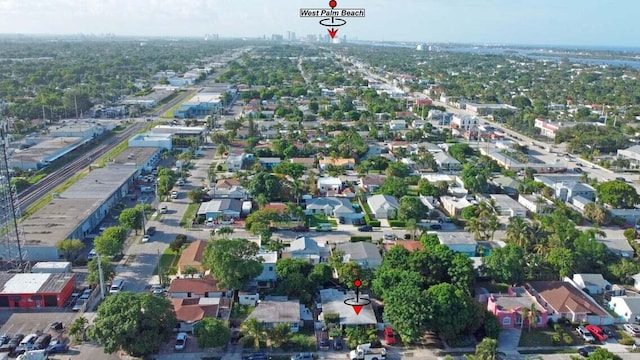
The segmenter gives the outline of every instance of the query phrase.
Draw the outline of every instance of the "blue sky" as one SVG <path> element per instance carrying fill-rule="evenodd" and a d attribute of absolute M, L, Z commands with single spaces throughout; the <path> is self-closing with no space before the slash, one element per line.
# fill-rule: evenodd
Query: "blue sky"
<path fill-rule="evenodd" d="M 339 8 L 366 8 L 366 18 L 347 19 L 348 23 L 339 29 L 338 36 L 345 35 L 349 38 L 422 42 L 448 42 L 504 44 L 593 45 L 606 46 L 640 46 L 640 31 L 636 18 L 640 11 L 640 1 L 634 0 L 416 0 L 337 0 Z M 202 36 L 207 33 L 216 33 L 224 37 L 252 37 L 294 31 L 299 37 L 309 34 L 327 33 L 325 29 L 316 22 L 320 19 L 299 18 L 299 8 L 328 8 L 328 0 L 70 0 L 0 0 L 0 33 L 73 34 L 82 33 L 153 36 Z"/>

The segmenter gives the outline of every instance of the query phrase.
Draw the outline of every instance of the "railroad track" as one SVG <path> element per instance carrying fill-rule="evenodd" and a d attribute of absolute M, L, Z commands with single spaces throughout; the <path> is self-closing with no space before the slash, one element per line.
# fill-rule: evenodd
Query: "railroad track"
<path fill-rule="evenodd" d="M 91 150 L 86 154 L 65 165 L 59 169 L 48 175 L 39 182 L 29 187 L 18 194 L 18 205 L 22 214 L 35 202 L 39 200 L 65 181 L 70 177 L 82 170 L 114 147 L 134 134 L 142 128 L 143 124 L 137 123 L 108 140 L 104 143 Z"/>

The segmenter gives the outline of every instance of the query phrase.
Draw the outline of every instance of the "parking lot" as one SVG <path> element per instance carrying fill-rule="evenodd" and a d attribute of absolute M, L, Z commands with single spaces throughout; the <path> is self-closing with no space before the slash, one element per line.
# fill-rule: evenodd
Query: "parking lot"
<path fill-rule="evenodd" d="M 3 324 L 0 330 L 0 333 L 5 334 L 14 335 L 19 333 L 25 335 L 42 332 L 48 332 L 52 334 L 58 335 L 58 333 L 48 328 L 50 324 L 57 321 L 63 323 L 65 328 L 68 328 L 75 318 L 77 314 L 69 309 L 65 310 L 54 308 L 49 309 L 44 308 L 30 310 L 26 309 L 14 310 L 0 310 L 0 322 Z"/>

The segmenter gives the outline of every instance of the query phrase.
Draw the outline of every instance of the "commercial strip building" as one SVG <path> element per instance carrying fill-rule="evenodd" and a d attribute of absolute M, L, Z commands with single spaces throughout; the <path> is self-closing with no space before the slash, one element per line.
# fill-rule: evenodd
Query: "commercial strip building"
<path fill-rule="evenodd" d="M 178 110 L 173 113 L 174 118 L 190 118 L 209 115 L 212 111 L 216 111 L 222 107 L 222 98 L 220 93 L 215 93 L 203 92 L 197 94 L 188 101 L 181 104 Z"/>
<path fill-rule="evenodd" d="M 110 210 L 127 195 L 134 185 L 134 181 L 143 169 L 149 169 L 158 161 L 163 150 L 159 148 L 129 148 L 116 158 L 111 160 L 105 168 L 94 169 L 64 192 L 54 195 L 52 200 L 22 223 L 24 230 L 24 251 L 29 261 L 58 261 L 62 256 L 56 247 L 57 242 L 66 239 L 84 239 L 103 221 Z M 0 247 L 0 256 L 4 256 L 9 249 Z"/>
<path fill-rule="evenodd" d="M 0 308 L 31 308 L 54 307 L 63 307 L 74 291 L 76 282 L 75 274 L 71 273 L 25 273 L 21 274 L 0 274 Z"/>

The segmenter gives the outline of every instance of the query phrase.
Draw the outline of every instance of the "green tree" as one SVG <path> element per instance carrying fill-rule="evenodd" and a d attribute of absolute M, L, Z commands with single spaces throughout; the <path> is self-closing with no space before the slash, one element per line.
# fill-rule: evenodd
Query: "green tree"
<path fill-rule="evenodd" d="M 376 192 L 380 194 L 384 194 L 393 196 L 397 198 L 400 198 L 404 196 L 408 193 L 408 184 L 404 178 L 396 177 L 387 177 L 383 183 L 380 187 Z"/>
<path fill-rule="evenodd" d="M 589 355 L 588 359 L 593 360 L 622 360 L 623 358 L 618 355 L 615 354 L 604 348 L 597 348 L 593 353 Z"/>
<path fill-rule="evenodd" d="M 264 196 L 269 202 L 274 200 L 280 198 L 282 189 L 282 182 L 278 177 L 271 174 L 267 172 L 260 172 L 255 174 L 249 182 L 247 188 L 251 195 L 256 198 L 260 196 Z"/>
<path fill-rule="evenodd" d="M 203 196 L 204 198 L 205 192 L 201 189 L 193 189 L 195 190 L 190 190 L 187 194 L 192 203 L 198 203 L 202 202 Z"/>
<path fill-rule="evenodd" d="M 285 258 L 277 261 L 276 266 L 276 274 L 278 279 L 285 279 L 294 274 L 300 274 L 304 277 L 307 277 L 312 271 L 314 267 L 311 263 L 303 259 L 297 259 Z"/>
<path fill-rule="evenodd" d="M 140 357 L 157 353 L 161 344 L 169 340 L 172 336 L 177 322 L 172 303 L 167 299 L 145 293 L 120 292 L 109 296 L 98 306 L 97 314 L 92 327 L 91 337 L 103 347 L 105 352 L 111 354 L 122 349 L 130 355 Z"/>
<path fill-rule="evenodd" d="M 251 318 L 247 320 L 242 324 L 242 329 L 246 336 L 253 339 L 253 343 L 254 349 L 258 349 L 260 346 L 260 341 L 266 338 L 265 326 L 264 323 L 259 321 L 255 318 Z"/>
<path fill-rule="evenodd" d="M 285 323 L 280 323 L 271 328 L 267 333 L 267 337 L 270 342 L 275 348 L 279 348 L 289 340 L 291 333 L 289 324 Z"/>
<path fill-rule="evenodd" d="M 261 273 L 263 267 L 260 259 L 258 256 L 259 248 L 257 244 L 244 239 L 235 239 L 231 240 L 223 239 L 208 243 L 203 256 L 203 265 L 208 269 L 210 269 L 214 277 L 219 280 L 221 287 L 236 290 L 241 288 L 243 284 L 257 276 Z"/>
<path fill-rule="evenodd" d="M 68 261 L 72 261 L 79 253 L 84 247 L 84 243 L 77 239 L 66 239 L 60 241 L 56 244 L 56 248 L 63 254 L 64 258 Z"/>
<path fill-rule="evenodd" d="M 495 280 L 499 282 L 504 282 L 510 284 L 521 284 L 525 281 L 523 269 L 526 267 L 526 259 L 523 249 L 516 245 L 512 244 L 507 244 L 505 247 L 492 249 L 492 250 L 488 256 L 484 257 L 484 267 L 487 273 Z"/>
<path fill-rule="evenodd" d="M 96 257 L 88 262 L 88 273 L 86 279 L 87 282 L 94 285 L 99 283 L 100 279 L 99 275 L 98 258 Z M 103 257 L 101 263 L 103 274 L 103 279 L 106 284 L 112 281 L 116 274 L 115 268 L 113 264 L 107 259 L 109 258 Z"/>
<path fill-rule="evenodd" d="M 135 207 L 133 208 L 129 208 L 122 210 L 119 216 L 119 221 L 121 226 L 127 229 L 134 229 L 137 236 L 138 229 L 142 229 L 142 212 L 140 208 Z"/>
<path fill-rule="evenodd" d="M 554 269 L 558 275 L 560 279 L 566 276 L 570 276 L 573 272 L 574 262 L 574 253 L 569 249 L 556 247 L 551 249 L 547 257 L 547 261 Z"/>
<path fill-rule="evenodd" d="M 457 143 L 449 146 L 448 151 L 450 155 L 463 164 L 467 162 L 470 157 L 476 155 L 476 151 L 467 144 L 461 143 Z"/>
<path fill-rule="evenodd" d="M 283 162 L 273 167 L 273 172 L 279 174 L 285 175 L 290 177 L 295 180 L 299 179 L 306 171 L 305 166 L 297 163 L 293 163 L 286 161 L 288 162 Z"/>
<path fill-rule="evenodd" d="M 622 181 L 615 180 L 613 181 L 607 181 L 599 184 L 596 189 L 596 193 L 599 201 L 602 203 L 608 204 L 615 208 L 633 208 L 636 203 L 638 203 L 639 197 L 634 187 Z"/>
<path fill-rule="evenodd" d="M 393 268 L 386 266 L 380 266 L 376 271 L 374 279 L 373 278 L 371 288 L 374 294 L 375 294 L 386 303 L 386 294 L 390 291 L 401 285 L 406 286 L 410 285 L 418 289 L 422 288 L 423 280 L 420 274 L 414 271 L 404 270 Z"/>
<path fill-rule="evenodd" d="M 429 306 L 425 292 L 412 281 L 401 282 L 394 287 L 387 290 L 385 294 L 385 316 L 392 324 L 405 343 L 413 343 L 419 340 L 426 329 L 428 319 L 427 315 Z"/>
<path fill-rule="evenodd" d="M 73 338 L 75 342 L 81 342 L 83 338 L 84 332 L 88 323 L 88 318 L 87 320 L 84 316 L 80 316 L 82 317 L 79 317 L 74 320 L 69 328 L 69 335 Z"/>
<path fill-rule="evenodd" d="M 435 185 L 428 181 L 427 179 L 421 178 L 418 182 L 418 191 L 421 195 L 426 196 L 440 196 L 440 189 Z"/>
<path fill-rule="evenodd" d="M 399 207 L 397 213 L 398 219 L 403 220 L 415 219 L 416 220 L 422 219 L 427 213 L 427 208 L 418 197 L 412 196 L 403 196 L 399 202 Z"/>
<path fill-rule="evenodd" d="M 231 335 L 230 329 L 223 321 L 205 316 L 202 320 L 200 320 L 194 328 L 194 335 L 197 339 L 198 348 L 214 348 L 224 346 L 229 342 Z"/>
<path fill-rule="evenodd" d="M 475 357 L 476 360 L 499 360 L 497 349 L 498 345 L 498 340 L 488 337 L 486 337 L 476 346 Z"/>
<path fill-rule="evenodd" d="M 332 280 L 333 276 L 333 271 L 329 265 L 324 263 L 319 263 L 314 266 L 311 272 L 308 277 L 309 281 L 316 286 L 322 286 L 328 284 Z"/>
<path fill-rule="evenodd" d="M 474 332 L 480 325 L 481 315 L 467 291 L 457 288 L 449 283 L 443 283 L 429 287 L 424 294 L 424 300 L 428 306 L 424 314 L 427 319 L 426 324 L 428 328 L 442 335 L 447 339 L 452 339 L 456 337 L 464 331 Z"/>
<path fill-rule="evenodd" d="M 94 239 L 94 247 L 97 254 L 101 256 L 114 256 L 122 253 L 123 247 L 123 241 L 122 243 L 118 237 L 106 235 L 106 231 L 101 235 Z"/>
<path fill-rule="evenodd" d="M 386 168 L 385 172 L 387 176 L 392 177 L 405 178 L 411 175 L 412 171 L 412 169 L 407 165 L 400 162 L 391 162 L 393 163 L 389 163 L 387 168 Z"/>

